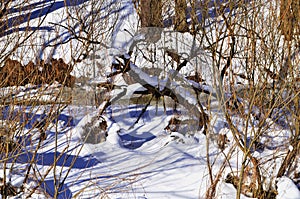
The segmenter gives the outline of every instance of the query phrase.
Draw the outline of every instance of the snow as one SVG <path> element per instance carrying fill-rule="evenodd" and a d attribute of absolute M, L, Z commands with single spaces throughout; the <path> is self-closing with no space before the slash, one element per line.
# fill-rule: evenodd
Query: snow
<path fill-rule="evenodd" d="M 278 179 L 277 180 L 278 194 L 276 198 L 277 199 L 299 199 L 300 197 L 300 192 L 299 190 L 292 180 L 285 176 L 284 176 Z"/>
<path fill-rule="evenodd" d="M 216 188 L 216 199 L 236 198 L 236 188 L 231 184 L 225 182 L 226 175 L 231 172 L 238 173 L 244 157 L 243 152 L 235 146 L 233 135 L 221 110 L 221 105 L 217 99 L 216 83 L 212 83 L 215 75 L 211 58 L 188 33 L 177 33 L 166 28 L 161 33 L 161 38 L 156 44 L 144 42 L 139 46 L 143 51 L 156 45 L 159 50 L 157 57 L 159 58 L 151 67 L 157 68 L 167 65 L 163 58 L 163 49 L 173 50 L 189 61 L 186 67 L 179 73 L 168 65 L 163 75 L 149 75 L 138 66 L 145 66 L 150 68 L 150 64 L 138 54 L 134 63 L 130 63 L 130 74 L 139 79 L 138 83 L 128 85 L 121 75 L 116 76 L 114 83 L 116 88 L 111 92 L 110 105 L 100 117 L 107 122 L 107 137 L 96 143 L 89 143 L 87 136 L 96 142 L 101 132 L 92 133 L 91 129 L 100 125 L 99 113 L 105 106 L 107 100 L 97 107 L 85 105 L 69 105 L 63 110 L 56 110 L 58 105 L 47 105 L 34 108 L 28 106 L 25 111 L 19 106 L 3 109 L 3 120 L 7 119 L 10 113 L 23 113 L 32 120 L 28 121 L 22 117 L 21 122 L 25 123 L 24 130 L 19 136 L 24 139 L 25 147 L 13 164 L 0 164 L 0 179 L 6 170 L 8 182 L 19 188 L 23 185 L 25 190 L 15 197 L 25 198 L 42 178 L 43 182 L 37 191 L 32 194 L 31 198 L 43 198 L 54 197 L 56 183 L 61 182 L 61 192 L 58 198 L 173 198 L 205 198 L 206 192 L 211 184 L 208 166 L 208 160 L 212 165 L 213 179 L 226 161 L 224 171 Z M 100 45 L 88 59 L 76 64 L 72 73 L 77 77 L 86 76 L 91 78 L 79 87 L 86 92 L 93 92 L 98 83 L 106 82 L 104 77 L 111 72 L 110 64 L 117 61 L 117 56 L 124 55 L 126 59 L 130 58 L 128 51 L 134 42 L 146 39 L 144 34 L 137 29 L 137 15 L 131 1 L 127 0 L 106 1 L 96 20 L 104 20 L 107 14 L 112 16 L 99 32 L 111 36 Z M 19 60 L 21 52 L 28 52 L 22 62 L 27 62 L 35 58 L 47 59 L 51 57 L 62 58 L 67 62 L 72 62 L 72 56 L 79 54 L 83 44 L 73 40 L 65 44 L 45 48 L 45 44 L 55 44 L 66 41 L 72 37 L 66 28 L 50 25 L 55 23 L 64 25 L 74 23 L 67 15 L 66 9 L 72 14 L 72 9 L 80 8 L 91 11 L 91 1 L 76 1 L 77 5 L 70 5 L 72 1 L 66 1 L 68 5 L 64 5 L 63 2 L 54 2 L 54 6 L 33 39 L 16 50 L 15 57 Z M 293 147 L 287 144 L 292 132 L 275 124 L 271 118 L 266 121 L 268 129 L 264 127 L 260 142 L 265 148 L 258 151 L 254 146 L 250 150 L 251 154 L 261 162 L 262 173 L 268 178 L 264 186 L 273 182 L 273 175 L 277 170 L 287 150 L 293 151 Z M 182 125 L 175 133 L 165 130 L 172 117 L 180 112 L 181 118 L 196 121 L 192 111 L 199 112 L 195 95 L 192 86 L 211 94 L 211 103 L 201 98 L 201 102 L 210 107 L 208 114 L 211 121 L 205 136 L 196 124 L 189 128 Z M 132 98 L 142 98 L 135 95 L 134 91 L 145 91 L 146 84 L 162 91 L 168 86 L 185 106 L 180 106 L 176 112 L 170 105 L 164 109 L 155 99 L 138 121 L 137 120 L 145 106 L 131 103 Z M 38 99 L 45 102 L 54 102 L 53 93 L 59 92 L 61 88 L 58 83 L 39 87 L 28 85 L 21 87 L 1 88 L 0 96 L 12 96 L 12 99 Z M 290 178 L 283 176 L 277 180 L 277 199 L 300 199 L 299 189 Z M 232 118 L 241 133 L 242 138 L 247 137 L 245 146 L 249 146 L 255 132 L 259 130 L 254 124 L 259 122 L 252 117 L 247 127 L 239 115 Z M 34 155 L 41 132 L 36 128 L 31 129 L 34 123 L 50 117 L 50 111 L 53 107 L 58 115 L 57 120 L 51 122 L 46 132 L 46 138 Z M 208 83 L 204 85 L 193 81 L 189 81 L 184 77 L 195 70 L 196 64 Z M 24 171 L 32 157 L 36 158 L 33 171 L 31 171 L 29 180 L 24 184 Z M 31 18 L 33 28 L 37 25 L 41 16 L 36 14 L 41 10 L 44 17 L 45 8 L 32 9 L 33 14 Z M 230 140 L 223 152 L 218 147 L 220 134 Z M 116 19 L 115 12 L 120 14 L 113 32 L 105 32 L 109 26 Z M 28 47 L 31 42 L 41 47 L 36 51 Z M 252 107 L 256 116 L 260 114 L 258 107 Z M 79 25 L 73 24 L 77 33 L 80 29 Z M 18 22 L 21 27 L 26 27 L 26 22 Z M 242 194 L 241 199 L 251 199 Z M 10 51 L 13 43 L 4 52 Z M 85 129 L 91 124 L 89 132 Z M 44 1 L 46 7 L 51 4 Z M 13 17 L 19 13 L 11 13 Z M 90 20 L 89 13 L 85 17 Z"/>
<path fill-rule="evenodd" d="M 222 182 L 221 183 L 218 188 L 220 191 L 221 192 L 217 194 L 216 199 L 229 199 L 236 198 L 236 192 L 237 192 L 233 185 L 231 184 L 226 183 Z M 240 199 L 254 199 L 256 198 L 252 198 L 242 195 L 241 195 Z"/>

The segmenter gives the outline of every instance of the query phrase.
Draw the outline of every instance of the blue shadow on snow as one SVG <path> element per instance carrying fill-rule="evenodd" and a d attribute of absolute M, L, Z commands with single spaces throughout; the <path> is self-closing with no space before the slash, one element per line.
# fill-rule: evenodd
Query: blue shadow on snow
<path fill-rule="evenodd" d="M 0 119 L 3 120 L 14 120 L 20 122 L 26 129 L 30 129 L 36 126 L 37 122 L 43 124 L 41 123 L 46 122 L 46 120 L 49 116 L 45 113 L 42 114 L 30 113 L 23 112 L 19 110 L 10 110 L 10 106 L 6 106 L 2 108 L 2 115 L 0 112 Z M 76 124 L 76 120 L 71 116 L 63 114 L 59 114 L 56 118 L 52 120 L 52 123 L 56 123 L 58 121 L 63 121 L 63 125 L 66 127 L 74 127 Z"/>
<path fill-rule="evenodd" d="M 66 184 L 61 184 L 58 188 L 58 192 L 59 194 L 55 197 L 58 199 L 71 199 L 72 197 L 72 193 L 71 191 Z M 41 183 L 41 188 L 43 188 L 50 196 L 54 198 L 55 196 L 55 184 L 54 180 L 47 180 Z"/>

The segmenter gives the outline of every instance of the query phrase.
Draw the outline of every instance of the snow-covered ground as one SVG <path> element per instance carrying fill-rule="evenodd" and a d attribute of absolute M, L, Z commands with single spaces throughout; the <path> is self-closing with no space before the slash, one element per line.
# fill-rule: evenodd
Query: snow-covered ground
<path fill-rule="evenodd" d="M 190 34 L 174 32 L 167 28 L 162 30 L 161 39 L 155 44 L 142 43 L 139 48 L 144 51 L 157 47 L 157 59 L 151 67 L 156 68 L 166 64 L 165 72 L 156 76 L 145 73 L 138 67 L 150 63 L 141 53 L 137 53 L 134 64 L 131 62 L 131 74 L 145 83 L 128 85 L 119 74 L 113 79 L 116 89 L 109 93 L 111 97 L 110 104 L 100 117 L 98 114 L 107 102 L 102 98 L 98 108 L 93 103 L 79 106 L 77 102 L 69 105 L 54 104 L 34 106 L 1 106 L 1 125 L 13 118 L 21 130 L 14 140 L 22 145 L 20 152 L 12 152 L 9 157 L 1 154 L 0 177 L 19 189 L 16 195 L 9 198 L 124 198 L 150 199 L 155 198 L 206 198 L 211 185 L 217 181 L 214 198 L 221 199 L 236 198 L 237 190 L 228 180 L 228 174 L 237 173 L 240 169 L 244 159 L 244 153 L 237 147 L 217 97 L 214 69 L 209 55 L 201 48 L 194 47 L 199 45 Z M 133 43 L 146 35 L 138 31 L 138 18 L 131 0 L 91 1 L 47 1 L 42 3 L 38 1 L 29 1 L 34 8 L 21 10 L 24 19 L 13 25 L 23 30 L 29 16 L 31 28 L 38 27 L 33 37 L 17 48 L 12 56 L 26 64 L 30 60 L 57 58 L 62 58 L 68 63 L 81 58 L 87 51 L 91 51 L 88 58 L 74 65 L 73 74 L 78 77 L 89 76 L 88 81 L 76 85 L 86 92 L 95 92 L 94 85 L 106 81 L 105 75 L 112 73 L 111 62 L 117 62 L 118 54 L 129 58 L 128 51 Z M 270 121 L 261 137 L 260 143 L 262 147 L 249 148 L 250 153 L 260 162 L 261 173 L 265 179 L 263 187 L 277 184 L 277 199 L 300 199 L 299 187 L 287 176 L 276 179 L 276 174 L 284 157 L 289 149 L 290 130 Z M 49 86 L 37 87 L 30 85 L 25 87 L 1 88 L 0 97 L 7 96 L 16 99 L 38 98 L 42 101 L 53 101 L 53 93 L 59 93 L 60 85 L 54 84 Z M 145 91 L 144 84 L 162 89 L 167 88 L 174 91 L 181 104 L 176 111 L 172 104 L 162 107 L 162 99 L 156 104 L 154 98 L 145 111 L 144 105 L 132 103 L 137 98 L 142 98 L 133 91 Z M 210 118 L 210 124 L 205 135 L 192 114 L 196 110 L 189 110 L 192 104 L 196 109 L 198 102 L 192 91 L 195 85 L 212 94 L 211 104 L 204 98 L 199 100 L 211 108 L 203 106 Z M 171 80 L 167 79 L 177 72 L 169 64 L 171 60 L 165 60 L 163 49 L 175 50 L 184 59 L 189 59 L 188 64 L 178 76 Z M 75 33 L 85 38 L 82 23 L 71 16 L 75 16 L 85 20 L 87 26 L 100 25 L 92 35 L 99 43 L 90 45 L 84 50 L 85 41 L 75 39 L 66 27 L 74 28 Z M 248 135 L 249 143 L 259 129 L 254 125 L 259 122 L 252 117 L 246 129 L 244 120 L 238 116 L 233 116 L 233 120 L 243 136 Z M 187 80 L 185 76 L 191 74 L 195 66 L 202 72 L 208 84 L 202 85 Z M 180 119 L 191 122 L 183 124 L 174 133 L 166 128 L 172 118 L 179 115 Z M 50 123 L 45 132 L 45 138 L 41 140 L 42 132 L 40 128 L 35 128 L 36 122 L 43 125 L 45 120 Z M 15 34 L 13 27 L 7 26 L 7 35 L 1 37 L 1 43 L 5 44 L 8 37 Z M 5 52 L 9 52 L 17 41 L 15 37 Z M 11 9 L 11 21 L 18 12 Z M 247 183 L 253 172 L 248 170 L 249 177 L 242 183 Z M 242 194 L 241 199 L 252 198 Z M 97 17 L 92 18 L 94 11 L 98 13 Z M 221 138 L 225 138 L 224 143 L 220 143 Z M 294 170 L 299 172 L 298 164 Z M 21 35 L 26 37 L 25 30 Z M 109 29 L 113 23 L 115 28 Z M 28 179 L 23 183 L 28 174 Z"/>

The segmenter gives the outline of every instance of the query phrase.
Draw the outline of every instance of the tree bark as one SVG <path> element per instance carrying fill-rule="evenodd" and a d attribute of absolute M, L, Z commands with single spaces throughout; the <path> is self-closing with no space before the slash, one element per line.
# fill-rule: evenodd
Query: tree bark
<path fill-rule="evenodd" d="M 141 27 L 163 27 L 162 12 L 162 0 L 141 0 L 139 6 L 139 14 L 141 21 Z"/>
<path fill-rule="evenodd" d="M 175 30 L 181 32 L 187 32 L 189 31 L 189 27 L 186 20 L 187 16 L 186 17 L 187 5 L 186 0 L 175 0 Z"/>

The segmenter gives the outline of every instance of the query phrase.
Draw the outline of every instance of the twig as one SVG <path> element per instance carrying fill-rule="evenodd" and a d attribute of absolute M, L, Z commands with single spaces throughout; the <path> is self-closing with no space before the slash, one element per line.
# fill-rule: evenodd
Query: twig
<path fill-rule="evenodd" d="M 151 97 L 151 98 L 144 108 L 142 110 L 140 114 L 135 122 L 128 130 L 132 129 L 133 127 L 134 129 L 135 124 L 137 124 L 138 123 L 140 119 L 146 111 L 152 100 L 154 96 L 153 93 Z"/>

